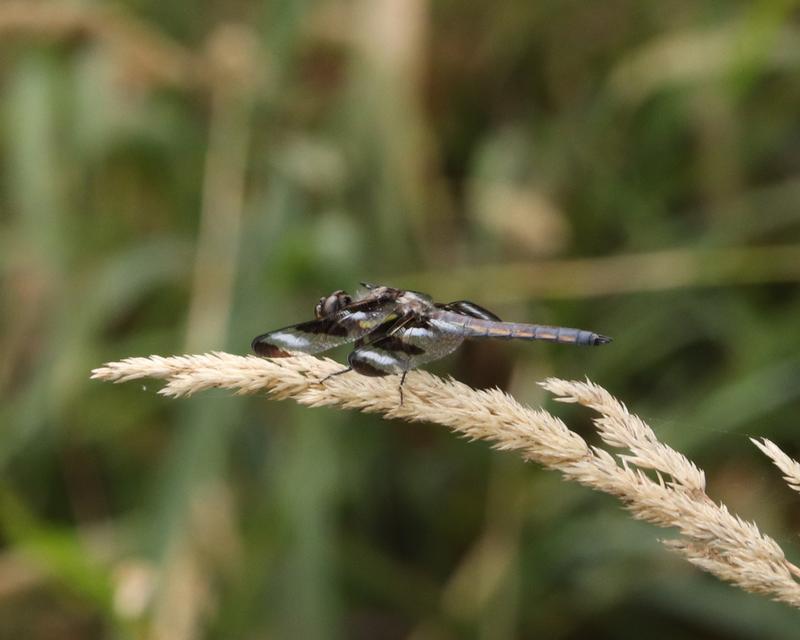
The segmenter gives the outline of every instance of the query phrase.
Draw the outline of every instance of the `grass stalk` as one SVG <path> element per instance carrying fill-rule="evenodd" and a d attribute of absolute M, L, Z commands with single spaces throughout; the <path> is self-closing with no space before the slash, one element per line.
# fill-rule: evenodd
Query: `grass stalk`
<path fill-rule="evenodd" d="M 547 411 L 525 407 L 500 390 L 475 390 L 459 382 L 416 370 L 408 375 L 401 404 L 397 377 L 371 378 L 352 374 L 323 379 L 343 366 L 330 359 L 301 355 L 273 360 L 222 353 L 168 357 L 130 358 L 95 369 L 91 378 L 120 383 L 141 378 L 156 378 L 166 381 L 159 394 L 178 399 L 211 388 L 227 389 L 239 394 L 267 393 L 277 399 L 292 399 L 301 404 L 359 410 L 411 422 L 422 421 L 440 424 L 471 440 L 486 440 L 499 450 L 512 451 L 585 486 L 617 496 L 634 517 L 678 532 L 678 536 L 663 542 L 697 566 L 745 590 L 800 608 L 800 569 L 789 561 L 777 542 L 706 495 L 704 472 L 687 458 L 659 440 L 649 426 L 603 388 L 590 382 L 549 379 L 540 384 L 560 401 L 582 404 L 600 415 L 593 421 L 603 442 L 617 453 L 588 445 L 584 439 Z M 755 443 L 776 462 L 793 487 L 800 466 L 769 442 Z"/>

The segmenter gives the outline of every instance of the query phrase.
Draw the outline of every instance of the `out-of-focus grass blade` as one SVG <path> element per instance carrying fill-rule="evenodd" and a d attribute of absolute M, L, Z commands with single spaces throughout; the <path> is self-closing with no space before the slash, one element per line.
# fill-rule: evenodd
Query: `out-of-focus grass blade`
<path fill-rule="evenodd" d="M 29 557 L 32 562 L 70 590 L 90 601 L 111 616 L 112 586 L 107 568 L 92 560 L 90 554 L 80 541 L 77 530 L 45 525 L 37 522 L 35 518 L 9 488 L 0 488 L 0 522 L 4 535 L 14 549 Z"/>
<path fill-rule="evenodd" d="M 96 344 L 106 322 L 123 314 L 153 288 L 175 282 L 186 274 L 187 256 L 186 245 L 176 240 L 164 238 L 133 247 L 130 251 L 110 257 L 103 265 L 95 266 L 85 278 L 69 281 L 73 291 L 65 291 L 65 303 L 72 312 L 60 315 L 50 334 L 40 338 L 45 347 L 41 356 L 42 364 L 13 399 L 0 410 L 10 428 L 6 429 L 0 442 L 0 466 L 34 438 L 49 424 L 57 423 L 57 416 L 91 383 L 84 377 L 75 376 L 75 372 L 90 369 L 101 351 Z"/>

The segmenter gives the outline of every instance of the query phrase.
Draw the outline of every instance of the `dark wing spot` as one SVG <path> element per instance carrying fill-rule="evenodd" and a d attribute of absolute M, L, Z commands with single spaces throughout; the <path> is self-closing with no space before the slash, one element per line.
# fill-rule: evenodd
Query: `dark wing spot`
<path fill-rule="evenodd" d="M 419 355 L 425 353 L 425 350 L 413 344 L 407 342 L 396 336 L 388 336 L 376 342 L 375 346 L 381 349 L 392 352 L 399 352 L 411 355 Z"/>
<path fill-rule="evenodd" d="M 378 297 L 355 301 L 345 307 L 343 312 L 353 312 L 360 311 L 368 314 L 374 312 L 383 310 L 386 306 L 386 303 L 392 301 L 392 299 L 386 296 Z"/>
<path fill-rule="evenodd" d="M 382 377 L 388 375 L 388 372 L 379 369 L 364 361 L 352 356 L 357 352 L 353 351 L 348 359 L 348 363 L 353 370 L 362 375 L 372 377 Z"/>
<path fill-rule="evenodd" d="M 276 346 L 262 340 L 260 336 L 253 340 L 251 347 L 252 349 L 258 356 L 271 358 L 276 357 L 287 357 L 292 355 L 292 354 Z"/>
<path fill-rule="evenodd" d="M 313 334 L 324 334 L 339 337 L 346 337 L 348 334 L 347 328 L 334 320 L 333 319 L 323 319 L 306 322 L 295 325 L 292 329 L 302 332 Z"/>
<path fill-rule="evenodd" d="M 472 317 L 480 319 L 495 321 L 502 321 L 497 315 L 473 302 L 466 300 L 462 300 L 444 304 L 436 304 L 437 307 Z"/>

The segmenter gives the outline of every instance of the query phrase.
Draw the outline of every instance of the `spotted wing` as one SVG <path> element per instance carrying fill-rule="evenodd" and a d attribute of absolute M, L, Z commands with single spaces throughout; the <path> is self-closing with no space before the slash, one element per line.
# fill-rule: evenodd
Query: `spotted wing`
<path fill-rule="evenodd" d="M 370 376 L 379 376 L 404 373 L 426 363 L 442 358 L 456 349 L 463 342 L 463 335 L 448 329 L 442 330 L 426 319 L 419 319 L 396 330 L 389 329 L 390 333 L 358 346 L 349 356 L 348 363 L 356 372 Z"/>
<path fill-rule="evenodd" d="M 437 308 L 481 319 L 500 322 L 501 320 L 497 315 L 473 302 L 466 300 L 461 300 L 447 303 L 435 303 Z"/>
<path fill-rule="evenodd" d="M 378 303 L 371 301 L 357 301 L 332 316 L 296 324 L 257 336 L 251 343 L 251 347 L 258 355 L 266 357 L 276 357 L 289 356 L 291 351 L 299 351 L 312 354 L 322 352 L 359 339 L 369 334 L 385 322 L 397 317 L 395 303 Z"/>

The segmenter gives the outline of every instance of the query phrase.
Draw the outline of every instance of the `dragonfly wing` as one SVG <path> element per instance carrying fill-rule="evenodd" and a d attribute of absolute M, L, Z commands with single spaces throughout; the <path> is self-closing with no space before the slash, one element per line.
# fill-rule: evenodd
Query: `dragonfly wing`
<path fill-rule="evenodd" d="M 493 321 L 502 321 L 497 315 L 473 302 L 466 300 L 461 300 L 442 304 L 435 304 L 438 308 L 473 317 Z"/>
<path fill-rule="evenodd" d="M 383 323 L 396 316 L 394 305 L 361 304 L 357 302 L 332 316 L 305 322 L 290 326 L 260 335 L 253 340 L 251 347 L 257 354 L 266 357 L 278 357 L 291 355 L 288 351 L 299 351 L 312 354 L 322 352 L 359 339 L 372 332 Z"/>
<path fill-rule="evenodd" d="M 397 330 L 392 333 L 360 346 L 350 353 L 348 364 L 356 371 L 364 375 L 375 376 L 404 373 L 421 365 L 444 357 L 457 348 L 463 341 L 463 336 L 450 332 L 443 332 L 423 319 Z"/>
<path fill-rule="evenodd" d="M 322 352 L 353 340 L 358 336 L 351 337 L 343 325 L 331 319 L 319 319 L 290 326 L 257 336 L 252 342 L 251 347 L 258 355 L 266 357 L 278 357 L 291 355 L 288 351 L 299 351 L 307 353 L 315 353 Z"/>

